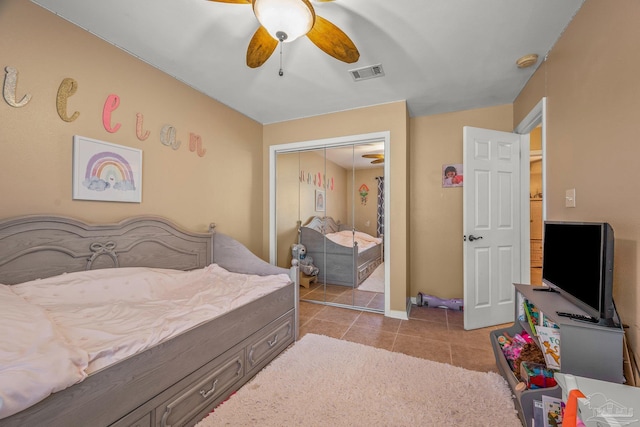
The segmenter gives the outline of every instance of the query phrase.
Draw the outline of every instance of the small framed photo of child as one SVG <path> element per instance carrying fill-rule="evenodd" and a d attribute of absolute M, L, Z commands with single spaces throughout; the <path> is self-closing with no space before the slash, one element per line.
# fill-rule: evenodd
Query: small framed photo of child
<path fill-rule="evenodd" d="M 459 187 L 463 186 L 463 164 L 446 164 L 442 166 L 442 186 L 446 188 L 453 187 Z"/>
<path fill-rule="evenodd" d="M 317 212 L 321 212 L 325 211 L 325 192 L 321 190 L 315 190 L 315 211 Z"/>

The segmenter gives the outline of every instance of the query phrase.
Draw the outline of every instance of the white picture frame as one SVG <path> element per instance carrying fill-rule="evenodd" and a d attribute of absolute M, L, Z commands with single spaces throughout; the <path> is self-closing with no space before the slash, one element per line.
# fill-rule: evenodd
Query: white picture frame
<path fill-rule="evenodd" d="M 115 202 L 142 203 L 142 150 L 75 135 L 73 139 L 73 199 Z"/>

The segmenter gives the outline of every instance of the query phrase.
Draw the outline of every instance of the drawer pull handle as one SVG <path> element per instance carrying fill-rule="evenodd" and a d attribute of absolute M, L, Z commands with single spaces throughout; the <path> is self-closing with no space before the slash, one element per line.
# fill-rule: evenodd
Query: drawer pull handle
<path fill-rule="evenodd" d="M 267 342 L 270 348 L 271 347 L 272 347 L 277 343 L 278 339 L 278 335 L 277 333 L 272 341 L 267 341 Z"/>
<path fill-rule="evenodd" d="M 213 383 L 212 387 L 210 390 L 206 391 L 204 389 L 200 390 L 200 394 L 206 399 L 208 397 L 215 391 L 218 380 L 217 378 Z"/>

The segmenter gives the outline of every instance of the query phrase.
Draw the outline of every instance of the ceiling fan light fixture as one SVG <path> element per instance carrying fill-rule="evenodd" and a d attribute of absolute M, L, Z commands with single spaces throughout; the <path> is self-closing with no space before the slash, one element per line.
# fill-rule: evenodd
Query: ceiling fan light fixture
<path fill-rule="evenodd" d="M 315 13 L 311 5 L 308 0 L 254 0 L 253 5 L 254 14 L 260 23 L 268 32 L 273 38 L 282 42 L 291 42 L 302 36 L 306 35 L 312 29 L 315 19 Z"/>
<path fill-rule="evenodd" d="M 384 163 L 384 153 L 374 153 L 372 154 L 363 154 L 362 157 L 364 158 L 371 159 L 375 159 L 370 163 L 373 164 L 377 164 Z"/>

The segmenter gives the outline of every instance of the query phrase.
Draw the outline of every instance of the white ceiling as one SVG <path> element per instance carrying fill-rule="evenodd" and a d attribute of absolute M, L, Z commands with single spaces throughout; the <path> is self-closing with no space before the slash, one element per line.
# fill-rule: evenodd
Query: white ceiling
<path fill-rule="evenodd" d="M 284 45 L 283 60 L 284 76 L 279 76 L 280 61 L 278 48 L 261 68 L 252 69 L 245 66 L 246 48 L 258 25 L 250 4 L 217 3 L 203 0 L 31 0 L 222 103 L 262 124 L 266 124 L 397 101 L 406 100 L 412 117 L 505 104 L 512 102 L 585 0 L 337 0 L 333 2 L 312 2 L 317 15 L 324 17 L 342 29 L 359 48 L 360 58 L 356 64 L 345 64 L 325 54 L 305 37 Z M 355 82 L 348 70 L 382 63 L 385 77 Z M 518 69 L 514 63 L 520 56 L 536 52 L 540 58 L 534 67 Z"/>
<path fill-rule="evenodd" d="M 373 159 L 365 158 L 362 155 L 377 154 L 384 154 L 384 140 L 376 143 L 371 143 L 349 144 L 345 146 L 327 147 L 315 150 L 319 155 L 336 164 L 348 170 L 352 169 L 360 169 L 379 168 L 384 167 L 382 163 L 375 164 L 371 163 Z"/>

